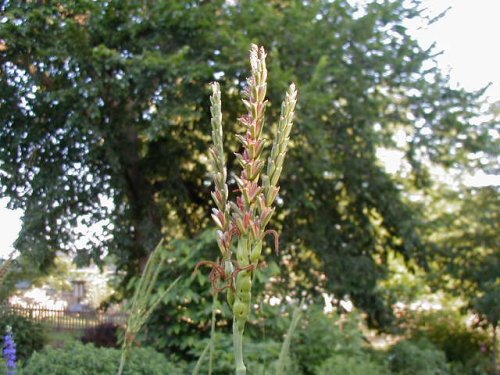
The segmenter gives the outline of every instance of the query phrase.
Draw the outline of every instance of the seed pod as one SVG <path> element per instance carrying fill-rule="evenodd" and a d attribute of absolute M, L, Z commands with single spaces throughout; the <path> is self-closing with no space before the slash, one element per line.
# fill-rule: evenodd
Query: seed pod
<path fill-rule="evenodd" d="M 246 304 L 248 304 L 249 306 L 251 299 L 251 292 L 246 292 L 248 293 L 242 293 L 242 294 L 238 296 L 239 300 L 240 300 Z"/>
<path fill-rule="evenodd" d="M 263 241 L 259 240 L 257 241 L 256 241 L 252 248 L 250 256 L 250 262 L 253 264 L 257 264 L 259 260 L 262 250 L 262 242 Z"/>
<path fill-rule="evenodd" d="M 265 193 L 266 202 L 265 202 L 268 207 L 270 207 L 276 198 L 277 195 L 279 191 L 279 187 L 276 187 L 272 186 L 268 188 Z"/>
<path fill-rule="evenodd" d="M 211 216 L 213 220 L 219 229 L 224 230 L 224 223 L 221 222 L 216 214 L 211 214 Z"/>
<path fill-rule="evenodd" d="M 278 182 L 279 178 L 281 174 L 282 168 L 281 166 L 277 166 L 277 167 L 274 172 L 272 177 L 271 178 L 271 185 L 276 186 Z"/>
<path fill-rule="evenodd" d="M 234 303 L 233 306 L 233 313 L 238 322 L 243 321 L 243 325 L 246 321 L 248 316 L 249 311 L 248 308 L 248 304 L 244 302 L 237 298 L 236 298 Z"/>
<path fill-rule="evenodd" d="M 238 242 L 236 254 L 237 259 L 241 266 L 245 266 L 249 264 L 249 253 L 248 244 L 249 246 L 248 240 L 244 238 L 240 238 Z"/>
<path fill-rule="evenodd" d="M 241 217 L 233 216 L 234 218 L 234 222 L 236 225 L 241 235 L 245 235 L 247 232 L 247 228 L 245 228 L 243 221 L 243 220 Z M 237 250 L 237 256 L 239 252 Z"/>
<path fill-rule="evenodd" d="M 236 297 L 233 307 L 233 315 L 238 327 L 239 331 L 243 331 L 247 320 L 248 320 L 250 308 L 250 303 L 246 303 L 241 300 L 237 298 Z"/>
<path fill-rule="evenodd" d="M 285 154 L 284 152 L 279 154 L 278 155 L 276 159 L 276 165 L 280 168 L 282 168 L 284 160 Z"/>
<path fill-rule="evenodd" d="M 243 271 L 238 275 L 236 283 L 236 291 L 239 297 L 240 294 L 247 293 L 251 291 L 251 278 L 248 272 L 247 271 Z"/>
<path fill-rule="evenodd" d="M 260 237 L 260 231 L 259 224 L 252 221 L 249 227 L 251 231 L 250 233 L 252 239 L 256 239 Z"/>

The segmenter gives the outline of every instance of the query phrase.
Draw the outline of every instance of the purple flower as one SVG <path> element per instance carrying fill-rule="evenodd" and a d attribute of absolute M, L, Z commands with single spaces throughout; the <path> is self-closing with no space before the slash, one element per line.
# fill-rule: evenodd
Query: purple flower
<path fill-rule="evenodd" d="M 7 332 L 4 338 L 3 356 L 6 361 L 7 371 L 8 369 L 8 375 L 14 375 L 16 366 L 16 345 L 13 338 L 10 327 L 8 327 Z"/>

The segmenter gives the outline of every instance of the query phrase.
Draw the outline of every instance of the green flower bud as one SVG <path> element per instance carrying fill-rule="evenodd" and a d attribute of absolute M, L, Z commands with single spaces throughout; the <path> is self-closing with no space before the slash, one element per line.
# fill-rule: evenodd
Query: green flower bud
<path fill-rule="evenodd" d="M 233 305 L 233 312 L 234 316 L 237 320 L 239 322 L 243 321 L 243 324 L 247 320 L 249 313 L 249 305 L 240 300 L 237 297 Z"/>
<path fill-rule="evenodd" d="M 259 241 L 256 241 L 252 248 L 250 256 L 250 261 L 253 265 L 254 264 L 258 263 L 262 250 L 262 241 L 258 240 Z"/>
<path fill-rule="evenodd" d="M 251 278 L 248 272 L 247 271 L 243 271 L 238 275 L 236 283 L 236 291 L 238 295 L 238 296 L 243 293 L 247 293 L 251 291 Z"/>

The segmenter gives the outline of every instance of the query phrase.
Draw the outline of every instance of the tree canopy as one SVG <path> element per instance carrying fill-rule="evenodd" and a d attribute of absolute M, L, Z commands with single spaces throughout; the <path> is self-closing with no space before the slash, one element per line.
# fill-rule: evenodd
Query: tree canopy
<path fill-rule="evenodd" d="M 499 191 L 498 187 L 488 186 L 486 187 L 464 189 L 458 192 L 448 192 L 446 199 L 448 209 L 431 222 L 432 239 L 439 246 L 432 258 L 437 269 L 433 273 L 441 288 L 461 297 L 468 303 L 468 307 L 478 313 L 482 321 L 497 327 L 500 317 L 500 254 L 498 250 L 500 240 L 497 228 L 500 220 L 500 203 L 498 197 Z"/>
<path fill-rule="evenodd" d="M 368 313 L 373 324 L 385 321 L 386 310 L 375 285 L 386 274 L 388 253 L 395 252 L 420 265 L 426 264 L 426 246 L 419 233 L 419 214 L 403 199 L 402 185 L 387 173 L 375 154 L 380 147 L 396 147 L 393 136 L 400 130 L 406 134 L 405 158 L 412 168 L 407 178 L 417 187 L 429 186 L 429 163 L 458 168 L 471 167 L 470 153 L 491 155 L 487 124 L 475 120 L 480 111 L 479 94 L 450 88 L 448 81 L 432 63 L 433 49 L 423 50 L 407 30 L 406 21 L 422 17 L 420 3 L 400 0 L 373 2 L 360 9 L 346 0 L 323 1 L 232 1 L 128 0 L 118 1 L 2 2 L 0 30 L 0 181 L 0 196 L 10 198 L 10 207 L 24 209 L 22 230 L 15 246 L 42 266 L 52 263 L 56 250 L 78 253 L 78 260 L 100 262 L 104 255 L 113 256 L 120 268 L 133 276 L 160 238 L 191 238 L 209 225 L 211 182 L 206 171 L 209 140 L 208 82 L 221 80 L 224 123 L 229 150 L 237 151 L 235 119 L 244 111 L 238 94 L 246 85 L 246 55 L 252 41 L 265 46 L 269 53 L 269 100 L 279 104 L 281 92 L 293 81 L 299 89 L 299 105 L 280 193 L 281 206 L 274 225 L 280 228 L 283 260 L 295 275 L 287 281 L 314 293 L 323 273 L 327 276 L 323 287 L 339 296 L 348 295 Z M 82 225 L 101 228 L 90 241 L 80 242 Z M 275 104 L 267 113 L 267 133 L 272 132 L 277 116 Z M 235 157 L 229 154 L 228 166 L 234 165 Z"/>

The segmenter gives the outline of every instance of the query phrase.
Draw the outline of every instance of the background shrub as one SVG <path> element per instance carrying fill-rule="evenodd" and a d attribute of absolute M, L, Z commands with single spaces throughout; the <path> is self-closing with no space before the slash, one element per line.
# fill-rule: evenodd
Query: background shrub
<path fill-rule="evenodd" d="M 489 374 L 494 375 L 492 363 L 492 358 L 489 356 L 487 356 L 483 353 L 478 353 L 473 357 L 468 359 L 465 363 L 459 362 L 454 362 L 450 363 L 451 371 L 452 375 L 484 375 Z"/>
<path fill-rule="evenodd" d="M 11 326 L 16 346 L 18 360 L 24 361 L 30 357 L 34 351 L 41 350 L 47 342 L 47 335 L 43 326 L 25 317 L 8 313 L 10 314 L 0 315 L 0 334 L 2 338 L 6 331 L 7 326 Z M 2 339 L 2 347 L 3 345 L 3 337 Z"/>
<path fill-rule="evenodd" d="M 430 341 L 423 339 L 418 340 L 405 340 L 398 343 L 390 350 L 389 357 L 390 368 L 395 373 L 399 375 L 446 375 L 451 374 L 444 352 L 437 348 Z"/>
<path fill-rule="evenodd" d="M 257 375 L 266 375 L 275 374 L 275 367 L 281 348 L 282 343 L 269 339 L 260 340 L 244 337 L 244 356 L 248 374 Z M 234 358 L 232 337 L 230 334 L 216 333 L 215 350 L 213 362 L 213 373 L 219 375 L 234 375 Z M 290 359 L 285 367 L 285 373 L 297 375 L 301 375 L 302 373 L 296 363 Z M 193 357 L 198 358 L 209 341 L 208 339 L 195 344 L 195 348 L 193 351 Z M 202 365 L 202 374 L 206 374 L 208 367 L 208 354 Z M 195 362 L 190 366 L 194 368 Z"/>
<path fill-rule="evenodd" d="M 300 365 L 303 373 L 307 375 L 314 375 L 318 365 L 322 363 L 336 354 L 342 354 L 348 356 L 360 356 L 364 355 L 364 344 L 363 335 L 359 327 L 360 322 L 359 317 L 354 314 L 342 317 L 335 314 L 324 314 L 322 308 L 318 307 L 311 307 L 304 315 L 299 324 L 299 328 L 295 335 L 296 339 L 292 343 L 291 349 L 292 355 Z"/>
<path fill-rule="evenodd" d="M 450 311 L 437 311 L 428 313 L 419 313 L 415 315 L 411 333 L 414 338 L 423 338 L 427 339 L 446 354 L 446 358 L 451 362 L 460 362 L 465 365 L 469 361 L 473 359 L 477 354 L 481 352 L 481 346 L 486 346 L 491 341 L 486 333 L 478 329 L 474 330 L 470 328 L 465 324 L 463 316 L 456 312 Z M 486 351 L 491 351 L 488 347 Z"/>
<path fill-rule="evenodd" d="M 477 354 L 467 360 L 464 365 L 464 373 L 467 375 L 475 375 L 494 374 L 493 370 L 492 359 L 491 357 L 487 356 L 482 353 L 475 353 Z"/>
<path fill-rule="evenodd" d="M 101 324 L 95 327 L 86 328 L 80 340 L 84 343 L 93 343 L 97 347 L 119 348 L 117 337 L 118 326 L 114 324 L 110 323 L 104 323 L 106 324 Z"/>
<path fill-rule="evenodd" d="M 368 356 L 357 356 L 353 357 L 342 354 L 338 354 L 329 358 L 320 366 L 316 369 L 315 375 L 385 375 L 389 372 L 383 366 L 369 359 Z"/>
<path fill-rule="evenodd" d="M 121 351 L 117 349 L 107 348 L 98 348 L 91 344 L 84 344 L 76 342 L 70 346 L 63 349 L 54 349 L 48 348 L 40 352 L 34 353 L 20 374 L 22 375 L 116 375 L 118 369 Z M 128 358 L 123 375 L 184 375 L 188 372 L 183 364 L 174 364 L 167 360 L 166 357 L 150 348 L 133 348 Z"/>

